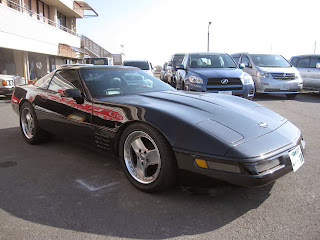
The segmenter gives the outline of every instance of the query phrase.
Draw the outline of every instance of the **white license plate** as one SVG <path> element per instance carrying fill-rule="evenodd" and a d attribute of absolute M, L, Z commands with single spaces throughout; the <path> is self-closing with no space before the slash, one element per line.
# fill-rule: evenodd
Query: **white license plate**
<path fill-rule="evenodd" d="M 282 86 L 284 85 L 280 86 L 280 90 L 289 90 L 289 86 Z"/>
<path fill-rule="evenodd" d="M 298 170 L 304 163 L 304 159 L 303 154 L 301 150 L 300 145 L 298 145 L 298 146 L 289 152 L 290 159 L 292 164 L 292 167 L 294 172 Z"/>
<path fill-rule="evenodd" d="M 219 94 L 232 95 L 232 91 L 218 91 L 218 95 Z"/>

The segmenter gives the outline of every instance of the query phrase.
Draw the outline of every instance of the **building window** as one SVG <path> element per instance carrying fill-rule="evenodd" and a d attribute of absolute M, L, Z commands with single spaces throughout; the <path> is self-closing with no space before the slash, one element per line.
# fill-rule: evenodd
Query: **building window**
<path fill-rule="evenodd" d="M 59 12 L 57 12 L 57 19 L 59 27 L 65 31 L 67 31 L 66 20 L 66 16 L 65 16 Z"/>
<path fill-rule="evenodd" d="M 55 58 L 54 56 L 50 56 L 49 58 L 50 68 L 50 72 L 54 71 L 56 69 Z"/>

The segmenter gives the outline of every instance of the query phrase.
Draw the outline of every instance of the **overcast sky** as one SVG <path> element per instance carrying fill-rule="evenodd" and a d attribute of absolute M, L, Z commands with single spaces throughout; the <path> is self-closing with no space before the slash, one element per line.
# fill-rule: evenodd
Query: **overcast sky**
<path fill-rule="evenodd" d="M 122 44 L 126 59 L 148 59 L 155 65 L 162 65 L 173 54 L 179 52 L 199 52 L 207 50 L 208 23 L 212 22 L 210 29 L 210 51 L 232 53 L 245 51 L 252 53 L 271 53 L 281 54 L 287 58 L 299 54 L 313 53 L 317 41 L 316 53 L 320 53 L 320 32 L 319 28 L 320 18 L 320 0 L 290 1 L 286 0 L 160 0 L 85 0 L 99 15 L 98 17 L 86 18 L 78 20 L 77 30 L 79 34 L 87 36 L 107 50 L 113 53 L 118 53 L 122 51 Z"/>

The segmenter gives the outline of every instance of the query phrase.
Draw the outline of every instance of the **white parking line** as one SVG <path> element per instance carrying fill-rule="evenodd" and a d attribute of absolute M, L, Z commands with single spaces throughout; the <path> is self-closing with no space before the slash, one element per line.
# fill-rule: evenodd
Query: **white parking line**
<path fill-rule="evenodd" d="M 91 186 L 83 181 L 84 180 L 78 179 L 75 181 L 77 182 L 87 189 L 92 192 L 95 191 L 105 188 L 106 188 L 119 184 L 119 182 L 113 182 L 109 184 L 98 187 Z"/>

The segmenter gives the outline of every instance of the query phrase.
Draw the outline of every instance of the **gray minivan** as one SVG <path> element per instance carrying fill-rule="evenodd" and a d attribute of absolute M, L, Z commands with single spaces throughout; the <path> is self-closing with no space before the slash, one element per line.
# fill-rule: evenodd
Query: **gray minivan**
<path fill-rule="evenodd" d="M 283 56 L 274 54 L 258 54 L 238 53 L 236 54 L 230 54 L 233 58 L 243 69 L 243 71 L 251 75 L 254 81 L 256 93 L 268 93 L 285 94 L 287 98 L 292 99 L 296 97 L 302 90 L 302 80 L 300 74 L 296 68 L 286 60 Z"/>
<path fill-rule="evenodd" d="M 309 90 L 313 90 L 320 91 L 320 55 L 312 54 L 308 55 L 303 55 L 295 56 L 291 57 L 290 61 L 292 65 L 294 65 L 300 73 L 303 81 L 303 88 Z"/>

